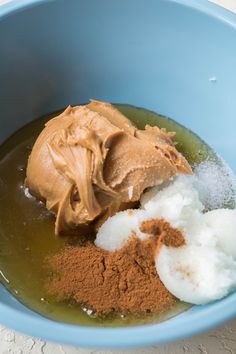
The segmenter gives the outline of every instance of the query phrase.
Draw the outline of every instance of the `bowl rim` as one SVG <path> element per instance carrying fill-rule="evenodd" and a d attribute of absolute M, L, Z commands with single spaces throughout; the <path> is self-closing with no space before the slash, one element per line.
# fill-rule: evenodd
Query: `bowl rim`
<path fill-rule="evenodd" d="M 0 302 L 0 312 L 1 316 L 0 321 L 2 325 L 6 326 L 33 336 L 42 338 L 50 341 L 90 348 L 126 348 L 147 346 L 171 342 L 204 332 L 236 316 L 236 292 L 223 299 L 214 303 L 207 307 L 201 306 L 199 311 L 194 311 L 195 306 L 188 312 L 191 316 L 184 316 L 181 314 L 175 317 L 170 321 L 168 320 L 159 324 L 152 324 L 132 327 L 104 328 L 66 324 L 50 320 L 35 314 L 28 310 L 25 314 L 20 310 Z M 185 7 L 192 8 L 218 20 L 225 23 L 229 26 L 236 28 L 236 15 L 231 12 L 205 0 L 164 0 L 158 0 L 164 2 L 172 2 Z M 57 0 L 13 0 L 0 6 L 0 21 L 20 11 L 46 3 L 51 3 Z"/>
<path fill-rule="evenodd" d="M 189 316 L 184 316 L 185 313 L 179 315 L 161 323 L 129 327 L 106 328 L 87 326 L 74 325 L 54 321 L 38 315 L 31 311 L 25 313 L 8 305 L 0 304 L 1 324 L 22 333 L 61 344 L 75 345 L 85 348 L 100 349 L 112 349 L 140 347 L 169 343 L 207 331 L 231 319 L 236 316 L 236 292 L 223 299 L 211 304 L 210 306 L 199 306 L 201 311 L 194 311 L 195 307 L 188 311 Z"/>
<path fill-rule="evenodd" d="M 192 8 L 197 11 L 203 12 L 211 17 L 217 18 L 219 20 L 229 25 L 229 26 L 236 27 L 236 18 L 235 14 L 231 11 L 207 0 L 157 0 L 163 2 L 170 2 L 178 4 L 185 7 Z M 0 5 L 0 21 L 9 16 L 21 11 L 37 6 L 44 4 L 56 2 L 58 0 L 7 0 L 7 2 Z"/>

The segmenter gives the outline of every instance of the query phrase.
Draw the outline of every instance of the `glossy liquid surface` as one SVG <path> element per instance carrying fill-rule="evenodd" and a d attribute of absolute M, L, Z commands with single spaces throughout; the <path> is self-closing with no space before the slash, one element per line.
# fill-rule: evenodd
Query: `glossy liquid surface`
<path fill-rule="evenodd" d="M 50 271 L 47 267 L 46 259 L 60 250 L 72 240 L 54 237 L 54 217 L 47 211 L 42 203 L 25 195 L 24 183 L 27 160 L 35 140 L 42 129 L 46 121 L 57 114 L 54 114 L 34 121 L 15 133 L 0 148 L 0 273 L 0 280 L 14 296 L 30 308 L 49 318 L 60 321 L 77 324 L 95 326 L 118 326 L 137 325 L 143 323 L 157 322 L 173 316 L 187 309 L 189 305 L 180 302 L 165 314 L 152 316 L 148 315 L 144 318 L 122 317 L 118 315 L 105 319 L 97 317 L 87 309 L 72 303 L 58 303 L 54 297 L 49 297 L 45 289 L 45 282 Z M 139 128 L 143 128 L 146 124 L 164 127 L 168 130 L 176 132 L 177 147 L 187 158 L 191 164 L 198 163 L 208 158 L 217 160 L 215 153 L 202 140 L 185 128 L 171 120 L 146 110 L 126 105 L 117 105 L 119 109 L 131 119 Z"/>

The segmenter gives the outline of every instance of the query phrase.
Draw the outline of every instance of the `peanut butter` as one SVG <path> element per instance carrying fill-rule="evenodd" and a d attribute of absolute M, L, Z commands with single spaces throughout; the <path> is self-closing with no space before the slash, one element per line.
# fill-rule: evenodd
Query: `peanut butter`
<path fill-rule="evenodd" d="M 186 160 L 175 148 L 172 141 L 174 133 L 168 133 L 157 127 L 146 126 L 144 130 L 139 130 L 121 113 L 115 107 L 108 103 L 96 101 L 92 101 L 88 105 L 69 107 L 61 114 L 48 122 L 36 141 L 28 161 L 26 184 L 33 195 L 46 202 L 46 207 L 56 213 L 56 222 L 55 231 L 57 235 L 68 233 L 82 225 L 98 222 L 124 208 L 124 204 L 138 201 L 143 191 L 147 188 L 158 184 L 161 180 L 165 180 L 178 173 L 191 173 L 191 168 Z"/>

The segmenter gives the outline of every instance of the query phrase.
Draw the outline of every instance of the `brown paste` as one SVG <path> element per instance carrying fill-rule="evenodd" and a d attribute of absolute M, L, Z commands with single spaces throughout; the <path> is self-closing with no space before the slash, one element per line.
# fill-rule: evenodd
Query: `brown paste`
<path fill-rule="evenodd" d="M 45 202 L 47 208 L 56 214 L 55 233 L 58 235 L 69 234 L 80 226 L 98 222 L 100 225 L 109 215 L 114 215 L 117 211 L 126 209 L 130 207 L 127 203 L 139 201 L 141 195 L 146 188 L 151 187 L 179 173 L 187 174 L 192 173 L 191 168 L 185 158 L 176 149 L 172 140 L 175 133 L 167 132 L 157 127 L 146 126 L 144 130 L 137 129 L 130 120 L 109 103 L 92 101 L 88 105 L 84 106 L 69 107 L 60 115 L 52 119 L 48 122 L 36 141 L 29 159 L 27 169 L 26 184 L 32 194 Z"/>

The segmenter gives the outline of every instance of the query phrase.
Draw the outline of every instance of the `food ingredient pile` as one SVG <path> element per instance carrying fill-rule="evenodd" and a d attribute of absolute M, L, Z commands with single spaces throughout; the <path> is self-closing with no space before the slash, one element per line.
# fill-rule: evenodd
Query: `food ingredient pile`
<path fill-rule="evenodd" d="M 92 309 L 96 309 L 97 314 L 109 314 L 113 312 L 138 314 L 151 313 L 161 313 L 175 304 L 176 299 L 165 287 L 158 276 L 156 271 L 154 257 L 158 252 L 162 244 L 174 247 L 181 247 L 184 243 L 184 239 L 181 232 L 171 227 L 170 224 L 162 220 L 154 220 L 145 222 L 141 225 L 142 231 L 150 234 L 150 238 L 142 242 L 134 233 L 125 246 L 119 250 L 111 253 L 95 246 L 91 244 L 80 247 L 71 247 L 50 259 L 50 263 L 53 269 L 57 272 L 57 276 L 52 278 L 48 285 L 49 293 L 56 295 L 61 300 L 72 299 L 81 304 L 89 305 Z"/>
<path fill-rule="evenodd" d="M 97 101 L 93 101 L 85 106 L 69 107 L 62 114 L 48 122 L 35 143 L 28 162 L 26 184 L 31 194 L 45 202 L 47 208 L 56 215 L 55 235 L 81 235 L 82 230 L 87 229 L 96 233 L 95 243 L 88 240 L 81 246 L 70 246 L 48 259 L 47 263 L 52 273 L 45 285 L 49 294 L 54 295 L 59 301 L 70 300 L 88 308 L 100 315 L 106 315 L 114 313 L 142 315 L 146 313 L 160 313 L 171 308 L 178 299 L 195 304 L 201 304 L 221 298 L 236 288 L 236 210 L 219 209 L 206 212 L 204 205 L 209 201 L 214 202 L 211 188 L 205 188 L 198 177 L 192 175 L 191 167 L 183 156 L 177 150 L 173 142 L 174 134 L 155 127 L 146 126 L 144 130 L 139 130 L 111 104 Z M 217 209 L 221 205 L 217 199 Z"/>
<path fill-rule="evenodd" d="M 199 180 L 194 176 L 177 176 L 166 185 L 154 187 L 142 195 L 140 208 L 132 211 L 123 211 L 110 218 L 102 225 L 97 234 L 95 242 L 97 246 L 112 252 L 121 248 L 130 239 L 131 231 L 135 231 L 139 239 L 146 239 L 149 235 L 139 231 L 139 226 L 143 221 L 155 218 L 164 219 L 169 222 L 171 226 L 182 232 L 186 244 L 176 249 L 163 244 L 155 258 L 157 274 L 167 289 L 180 300 L 196 304 L 203 304 L 223 297 L 236 288 L 236 210 L 220 209 L 204 212 L 204 206 L 201 201 L 199 189 L 203 200 L 208 199 L 209 189 L 204 189 Z M 116 225 L 120 225 L 119 230 Z"/>
<path fill-rule="evenodd" d="M 175 148 L 172 139 L 175 133 L 168 133 L 156 127 L 145 126 L 145 130 L 139 130 L 122 114 L 115 107 L 108 103 L 93 101 L 86 106 L 68 107 L 62 114 L 48 122 L 35 143 L 28 162 L 26 184 L 32 194 L 36 197 L 45 201 L 48 209 L 56 213 L 56 222 L 55 231 L 57 235 L 72 233 L 73 230 L 85 225 L 89 225 L 96 228 L 109 216 L 114 215 L 117 211 L 129 208 L 131 203 L 139 201 L 141 195 L 146 188 L 151 187 L 173 176 L 177 173 L 191 173 L 191 168 L 186 160 Z"/>

